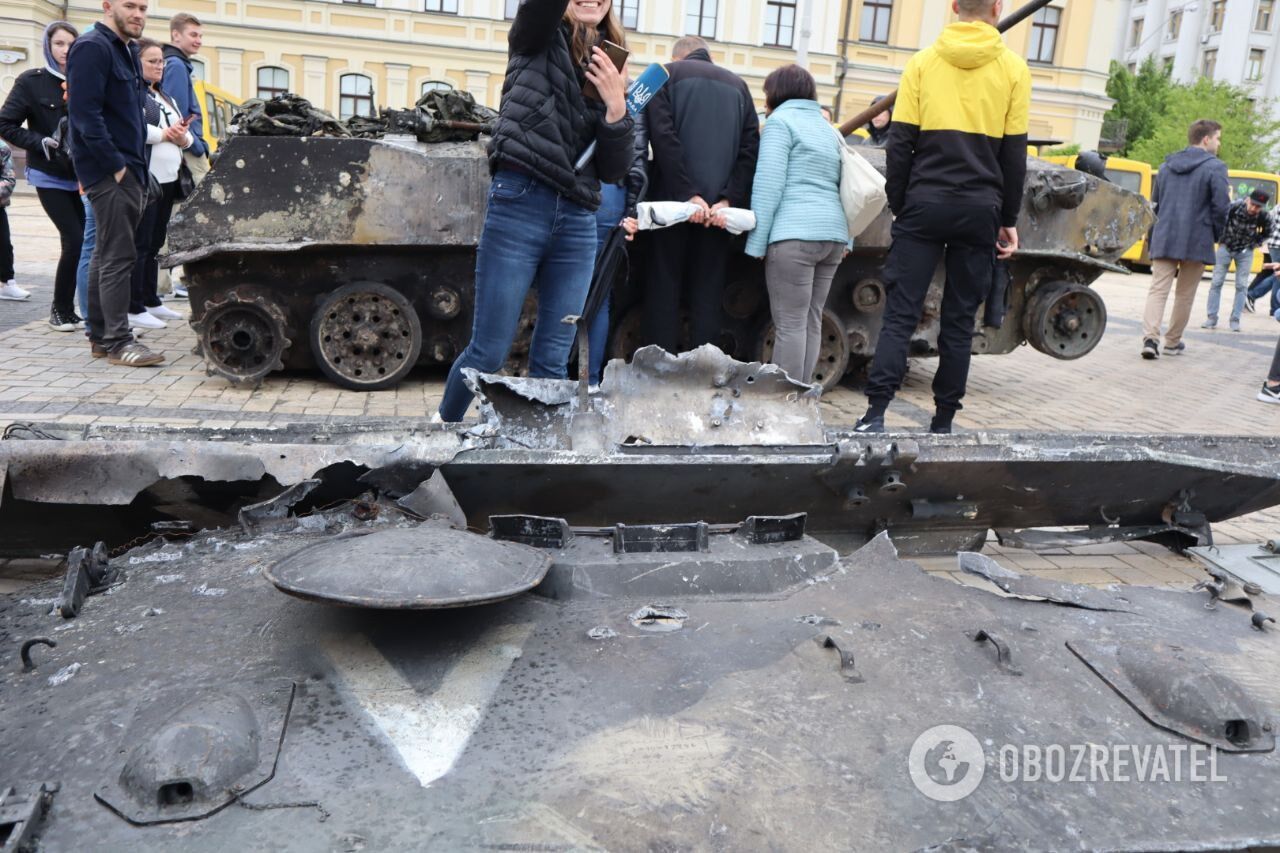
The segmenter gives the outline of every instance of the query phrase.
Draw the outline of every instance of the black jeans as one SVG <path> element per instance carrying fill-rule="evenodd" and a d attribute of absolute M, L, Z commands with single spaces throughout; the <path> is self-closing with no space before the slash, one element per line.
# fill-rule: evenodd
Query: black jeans
<path fill-rule="evenodd" d="M 14 255 L 9 224 L 6 207 L 0 207 L 0 285 L 15 279 Z"/>
<path fill-rule="evenodd" d="M 97 234 L 89 271 L 88 294 L 88 326 L 90 339 L 112 350 L 133 341 L 128 318 L 132 273 L 136 259 L 135 236 L 138 224 L 142 216 L 145 190 L 132 171 L 128 171 L 119 183 L 112 174 L 87 189 L 96 224 Z"/>
<path fill-rule="evenodd" d="M 176 199 L 179 183 L 175 181 L 168 184 L 162 184 L 160 196 L 147 205 L 135 234 L 136 259 L 131 280 L 131 293 L 129 313 L 142 314 L 147 308 L 160 306 L 162 302 L 158 294 L 158 254 L 166 239 L 168 225 Z"/>
<path fill-rule="evenodd" d="M 722 304 L 731 238 L 727 231 L 685 223 L 652 233 L 643 317 L 643 339 L 646 344 L 655 344 L 672 353 L 679 352 L 681 325 L 681 295 L 687 288 L 690 314 L 688 350 L 717 340 L 724 320 Z"/>
<path fill-rule="evenodd" d="M 919 324 L 928 289 L 940 260 L 945 256 L 946 281 L 944 286 L 938 339 L 939 363 L 933 382 L 934 401 L 940 410 L 959 410 L 967 383 L 976 313 L 991 286 L 1000 213 L 995 206 L 908 203 L 892 226 L 892 240 L 884 270 L 888 294 L 884 318 L 865 392 L 872 405 L 887 405 L 899 389 L 905 374 L 910 339 Z"/>
<path fill-rule="evenodd" d="M 73 312 L 76 288 L 76 272 L 79 260 L 85 227 L 85 217 L 83 204 L 77 191 L 37 188 L 36 192 L 41 205 L 59 232 L 60 242 L 60 255 L 56 270 L 52 306 L 67 313 Z"/>

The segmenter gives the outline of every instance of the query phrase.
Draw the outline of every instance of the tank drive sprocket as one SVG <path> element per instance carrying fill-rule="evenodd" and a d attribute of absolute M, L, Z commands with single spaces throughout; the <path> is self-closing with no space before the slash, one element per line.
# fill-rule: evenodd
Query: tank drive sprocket
<path fill-rule="evenodd" d="M 331 380 L 344 388 L 366 391 L 383 390 L 394 386 L 407 376 L 416 363 L 423 343 L 421 324 L 414 307 L 404 295 L 389 286 L 375 282 L 357 282 L 340 287 L 323 298 L 317 307 L 310 325 L 310 344 L 318 368 Z"/>
<path fill-rule="evenodd" d="M 208 374 L 222 376 L 237 385 L 257 385 L 271 372 L 283 369 L 284 356 L 292 344 L 289 337 L 285 311 L 277 302 L 254 288 L 241 287 L 230 291 L 223 296 L 207 303 L 201 319 L 191 323 L 197 334 L 199 351 L 204 359 Z"/>
<path fill-rule="evenodd" d="M 824 309 L 823 313 L 820 350 L 815 368 L 814 383 L 822 385 L 825 390 L 831 390 L 837 386 L 848 368 L 851 354 L 848 335 L 844 324 L 839 317 L 829 310 Z M 775 328 L 773 322 L 769 320 L 761 331 L 758 353 L 758 357 L 761 362 L 768 363 L 772 361 L 775 337 Z"/>
<path fill-rule="evenodd" d="M 1047 282 L 1035 290 L 1028 300 L 1025 310 L 1024 323 L 1028 342 L 1039 351 L 1059 359 L 1068 360 L 1080 358 L 1092 351 L 1101 339 L 1107 323 L 1107 312 L 1101 296 L 1088 286 L 1069 282 Z"/>

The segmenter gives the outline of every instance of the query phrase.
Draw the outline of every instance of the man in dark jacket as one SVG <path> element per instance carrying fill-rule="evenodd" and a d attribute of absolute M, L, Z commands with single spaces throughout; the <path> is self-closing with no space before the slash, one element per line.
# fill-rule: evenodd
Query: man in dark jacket
<path fill-rule="evenodd" d="M 731 238 L 726 230 L 710 226 L 710 218 L 724 207 L 748 208 L 759 143 L 759 123 L 752 94 L 742 78 L 713 64 L 706 41 L 690 36 L 675 43 L 668 84 L 649 103 L 646 112 L 653 155 L 653 177 L 649 200 L 690 202 L 701 208 L 689 222 L 656 232 L 650 238 L 648 285 L 644 309 L 644 341 L 677 353 L 681 326 L 680 299 L 686 284 L 689 288 L 690 349 L 716 340 L 721 328 L 723 292 Z"/>
<path fill-rule="evenodd" d="M 165 359 L 133 339 L 127 318 L 132 273 L 136 258 L 135 231 L 145 209 L 147 188 L 146 133 L 143 102 L 144 93 L 136 45 L 130 41 L 140 37 L 145 23 L 148 0 L 104 0 L 104 19 L 73 43 L 67 62 L 68 104 L 72 155 L 76 173 L 91 203 L 97 227 L 96 243 L 89 270 L 88 321 L 92 354 L 123 366 L 138 367 L 156 365 Z"/>
<path fill-rule="evenodd" d="M 1214 262 L 1216 242 L 1223 236 L 1229 204 L 1227 166 L 1216 155 L 1221 145 L 1221 124 L 1211 120 L 1198 120 L 1188 130 L 1189 147 L 1166 157 L 1157 177 L 1155 192 L 1157 219 L 1151 236 L 1152 280 L 1143 317 L 1144 337 L 1141 353 L 1144 359 L 1153 360 L 1160 356 L 1159 342 L 1166 301 L 1176 278 L 1176 292 L 1168 329 L 1164 337 L 1166 354 L 1179 355 L 1187 350 L 1182 335 L 1189 320 L 1197 289 L 1205 266 Z"/>
<path fill-rule="evenodd" d="M 193 175 L 198 181 L 208 169 L 207 163 L 208 147 L 203 138 L 203 123 L 193 84 L 193 68 L 190 58 L 198 53 L 202 45 L 203 25 L 193 14 L 179 13 L 170 19 L 171 43 L 164 45 L 165 68 L 161 84 L 162 91 L 175 103 L 183 117 L 192 116 L 192 120 L 188 128 L 195 141 L 184 153 L 192 156 L 187 159 L 189 168 L 194 165 Z"/>

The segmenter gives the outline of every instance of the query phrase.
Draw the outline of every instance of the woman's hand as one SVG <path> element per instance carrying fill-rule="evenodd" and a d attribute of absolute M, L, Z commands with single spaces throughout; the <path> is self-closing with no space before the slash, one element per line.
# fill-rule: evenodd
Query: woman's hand
<path fill-rule="evenodd" d="M 633 217 L 627 217 L 622 220 L 621 225 L 626 234 L 625 241 L 632 242 L 639 229 L 639 224 L 637 219 Z"/>
<path fill-rule="evenodd" d="M 617 70 L 606 53 L 600 47 L 593 47 L 591 60 L 586 71 L 586 76 L 595 87 L 606 108 L 606 121 L 612 124 L 621 120 L 626 115 L 626 106 L 625 102 L 627 67 L 625 63 L 622 70 Z"/>
<path fill-rule="evenodd" d="M 185 126 L 181 123 L 177 123 L 164 129 L 163 134 L 164 141 L 183 147 L 187 137 L 187 132 Z"/>

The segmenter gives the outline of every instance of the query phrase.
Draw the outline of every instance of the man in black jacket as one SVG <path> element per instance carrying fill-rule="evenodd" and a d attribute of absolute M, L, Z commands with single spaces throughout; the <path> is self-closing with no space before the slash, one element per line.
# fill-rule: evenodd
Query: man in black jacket
<path fill-rule="evenodd" d="M 140 37 L 145 23 L 148 0 L 103 0 L 104 18 L 73 44 L 67 61 L 68 101 L 73 161 L 76 173 L 91 202 L 98 232 L 89 272 L 88 321 L 92 354 L 123 366 L 138 367 L 156 365 L 165 359 L 132 338 L 127 315 L 136 253 L 134 235 L 145 208 L 147 187 L 146 130 L 143 108 L 144 94 L 137 49 L 130 40 Z"/>
<path fill-rule="evenodd" d="M 690 202 L 701 208 L 688 223 L 655 232 L 652 236 L 644 314 L 644 340 L 676 353 L 679 346 L 681 292 L 689 286 L 690 349 L 715 341 L 721 329 L 723 292 L 731 238 L 722 228 L 710 227 L 713 215 L 725 207 L 748 208 L 759 143 L 759 123 L 752 94 L 742 78 L 713 64 L 706 41 L 688 36 L 675 44 L 668 83 L 651 101 L 646 112 L 654 161 L 650 200 Z"/>

